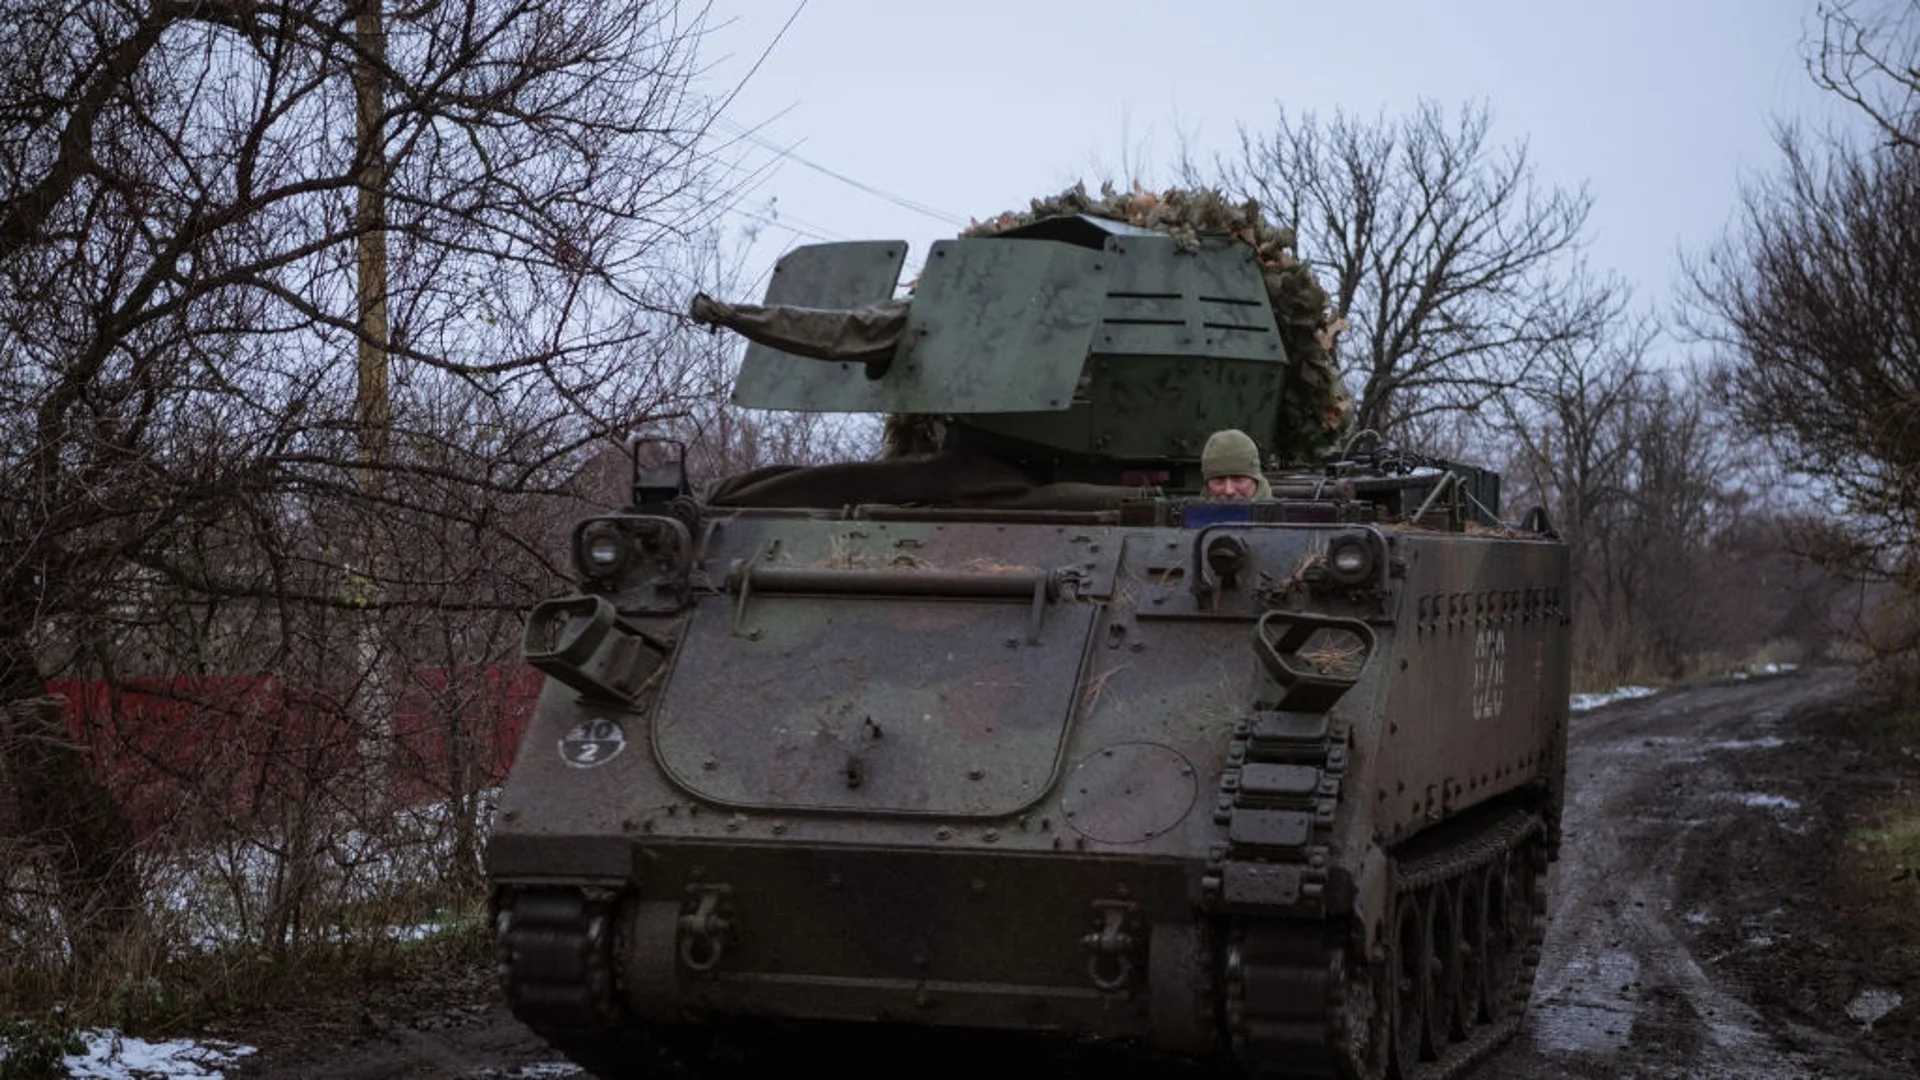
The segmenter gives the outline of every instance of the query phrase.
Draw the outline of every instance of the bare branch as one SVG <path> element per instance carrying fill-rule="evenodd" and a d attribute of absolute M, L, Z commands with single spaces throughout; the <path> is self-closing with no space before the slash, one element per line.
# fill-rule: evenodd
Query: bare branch
<path fill-rule="evenodd" d="M 1301 254 L 1331 285 L 1334 305 L 1352 325 L 1337 349 L 1352 382 L 1360 387 L 1357 427 L 1388 431 L 1438 411 L 1477 410 L 1521 384 L 1543 355 L 1594 335 L 1620 312 L 1622 289 L 1582 273 L 1579 261 L 1589 200 L 1584 192 L 1537 188 L 1524 146 L 1499 151 L 1488 143 L 1491 118 L 1485 107 L 1468 107 L 1452 122 L 1429 101 L 1405 119 L 1367 123 L 1339 112 L 1328 122 L 1280 114 L 1271 134 L 1259 137 L 1242 128 L 1239 158 L 1218 166 L 1225 185 L 1297 223 Z"/>

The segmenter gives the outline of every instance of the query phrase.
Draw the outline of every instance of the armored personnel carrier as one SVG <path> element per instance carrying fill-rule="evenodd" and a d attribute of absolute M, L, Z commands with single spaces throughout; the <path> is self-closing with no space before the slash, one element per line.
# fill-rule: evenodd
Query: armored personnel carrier
<path fill-rule="evenodd" d="M 1200 450 L 1212 431 L 1238 427 L 1268 447 L 1286 443 L 1281 402 L 1295 376 L 1253 247 L 1229 237 L 1178 238 L 1083 214 L 935 244 L 909 299 L 896 300 L 904 243 L 839 243 L 800 248 L 781 261 L 762 306 L 697 303 L 697 315 L 752 337 L 734 394 L 742 406 L 890 414 L 920 440 L 880 460 L 746 473 L 695 499 L 681 462 L 636 470 L 632 507 L 579 523 L 572 538 L 581 588 L 530 613 L 524 655 L 548 677 L 503 797 L 488 849 L 503 991 L 519 1018 L 589 1069 L 614 1077 L 714 1025 L 761 1021 L 1057 1032 L 1135 1042 L 1145 1051 L 1228 1061 L 1252 1075 L 1381 1078 L 1449 1075 L 1516 1031 L 1528 998 L 1545 916 L 1543 878 L 1558 849 L 1568 698 L 1567 554 L 1540 511 L 1503 526 L 1494 473 L 1375 449 L 1269 474 L 1273 498 L 1229 503 L 1201 497 Z"/>

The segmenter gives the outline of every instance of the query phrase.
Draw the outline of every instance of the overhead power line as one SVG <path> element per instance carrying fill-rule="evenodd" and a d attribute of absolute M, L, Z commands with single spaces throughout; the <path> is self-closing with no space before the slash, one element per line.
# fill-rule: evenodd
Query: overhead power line
<path fill-rule="evenodd" d="M 967 219 L 951 214 L 868 184 L 802 156 L 789 147 L 784 147 L 722 116 L 718 121 L 720 125 L 782 158 L 797 163 L 856 189 L 902 208 L 956 228 L 965 228 L 970 223 Z"/>

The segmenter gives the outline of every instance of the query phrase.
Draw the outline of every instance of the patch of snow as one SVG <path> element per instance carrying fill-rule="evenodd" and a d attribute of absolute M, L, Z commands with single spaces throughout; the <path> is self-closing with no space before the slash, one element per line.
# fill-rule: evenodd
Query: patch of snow
<path fill-rule="evenodd" d="M 113 1030 L 94 1030 L 81 1033 L 87 1049 L 84 1053 L 63 1058 L 69 1074 L 77 1080 L 212 1080 L 224 1077 L 224 1069 L 236 1065 L 239 1059 L 255 1053 L 255 1048 L 216 1040 L 170 1040 L 157 1043 L 125 1036 Z"/>
<path fill-rule="evenodd" d="M 585 1076 L 585 1069 L 569 1062 L 544 1062 L 519 1066 L 504 1071 L 490 1068 L 483 1068 L 471 1074 L 478 1080 L 557 1080 L 564 1077 Z"/>
<path fill-rule="evenodd" d="M 1573 694 L 1570 698 L 1570 709 L 1575 712 L 1586 711 L 1619 701 L 1632 699 L 1651 695 L 1657 692 L 1657 688 L 1642 686 L 1623 686 L 1610 691 L 1599 693 Z"/>
<path fill-rule="evenodd" d="M 1752 807 L 1786 811 L 1797 811 L 1802 806 L 1798 801 L 1788 797 L 1761 793 L 1750 792 L 1740 796 L 1740 801 L 1745 805 Z"/>
<path fill-rule="evenodd" d="M 1873 1024 L 1901 1005 L 1904 999 L 1898 991 L 1881 988 L 1873 988 L 1861 992 L 1846 1006 L 1845 1011 L 1848 1017 L 1870 1029 Z"/>
<path fill-rule="evenodd" d="M 1708 749 L 1719 750 L 1775 749 L 1786 746 L 1786 741 L 1776 736 L 1765 736 L 1757 739 L 1745 740 L 1725 740 L 1709 744 Z"/>
<path fill-rule="evenodd" d="M 1746 680 L 1753 677 L 1783 674 L 1795 670 L 1797 665 L 1791 664 L 1770 663 L 1753 666 L 1733 672 L 1731 676 L 1735 681 Z"/>
<path fill-rule="evenodd" d="M 1696 925 L 1710 925 L 1715 921 L 1710 913 L 1700 910 L 1688 911 L 1683 916 L 1684 921 Z"/>

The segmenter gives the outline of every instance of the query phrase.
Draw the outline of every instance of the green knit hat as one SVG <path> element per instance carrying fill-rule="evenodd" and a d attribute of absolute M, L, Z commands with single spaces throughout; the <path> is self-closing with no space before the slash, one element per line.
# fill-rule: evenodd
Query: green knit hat
<path fill-rule="evenodd" d="M 1262 473 L 1259 451 L 1254 441 L 1239 429 L 1226 429 L 1214 433 L 1205 444 L 1201 459 L 1203 478 L 1208 480 L 1225 476 L 1244 476 L 1258 478 Z"/>

